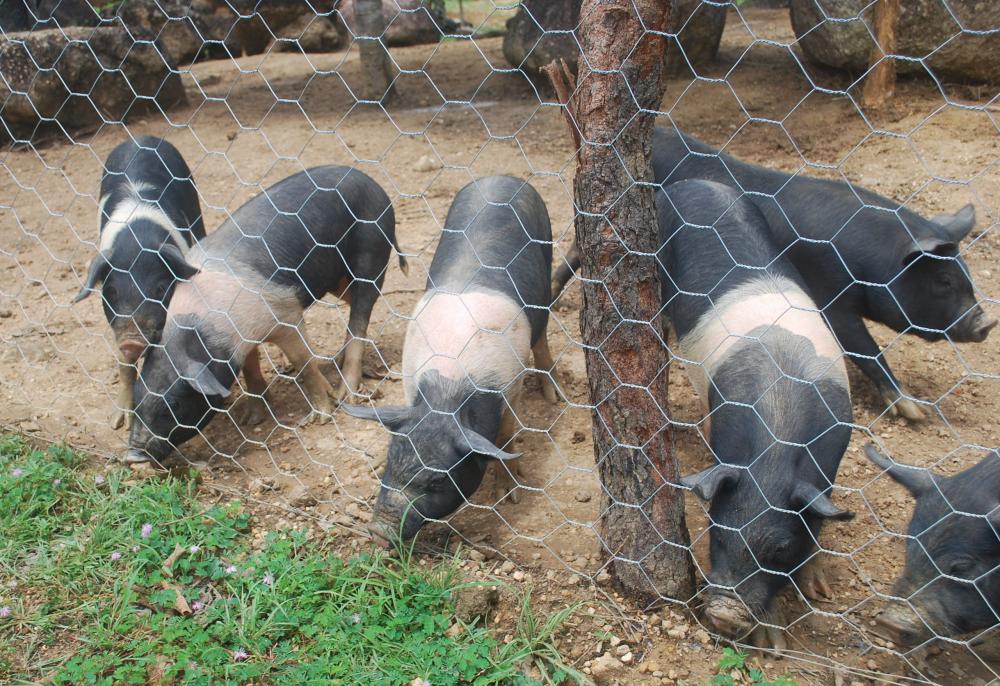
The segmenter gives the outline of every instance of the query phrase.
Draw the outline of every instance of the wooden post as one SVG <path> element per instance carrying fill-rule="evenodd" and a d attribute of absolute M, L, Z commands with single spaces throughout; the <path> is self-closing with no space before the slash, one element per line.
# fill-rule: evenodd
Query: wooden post
<path fill-rule="evenodd" d="M 884 108 L 893 95 L 896 81 L 895 61 L 891 56 L 896 50 L 896 34 L 901 8 L 901 0 L 879 0 L 874 10 L 873 16 L 876 44 L 873 48 L 869 61 L 869 74 L 862 89 L 861 102 L 863 108 L 870 110 L 878 110 Z"/>
<path fill-rule="evenodd" d="M 661 294 L 656 254 L 658 247 L 653 187 L 635 181 L 650 183 L 654 111 L 659 109 L 666 88 L 665 57 L 670 4 L 659 0 L 584 0 L 578 32 L 582 49 L 575 89 L 568 69 L 551 64 L 546 71 L 566 108 L 572 134 L 577 140 L 577 167 L 574 183 L 576 240 L 582 257 L 582 294 L 581 326 L 593 414 L 595 455 L 604 492 L 600 533 L 608 566 L 618 588 L 641 603 L 651 604 L 665 598 L 687 601 L 693 596 L 694 578 L 684 514 L 684 493 L 673 485 L 679 481 L 678 466 L 672 452 L 666 407 L 668 353 L 660 337 Z"/>

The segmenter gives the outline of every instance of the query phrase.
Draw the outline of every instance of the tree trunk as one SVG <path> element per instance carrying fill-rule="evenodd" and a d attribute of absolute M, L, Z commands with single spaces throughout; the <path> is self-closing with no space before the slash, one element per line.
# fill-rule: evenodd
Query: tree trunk
<path fill-rule="evenodd" d="M 668 354 L 659 334 L 660 286 L 656 254 L 658 247 L 653 187 L 636 183 L 632 179 L 650 183 L 654 112 L 660 108 L 666 85 L 665 70 L 666 32 L 669 22 L 669 4 L 658 0 L 584 0 L 579 31 L 583 55 L 578 85 L 568 107 L 584 143 L 579 149 L 573 196 L 579 211 L 575 219 L 576 238 L 582 257 L 583 301 L 581 325 L 593 413 L 595 454 L 603 487 L 601 534 L 611 573 L 619 589 L 642 603 L 654 603 L 666 597 L 686 601 L 693 596 L 694 578 L 684 514 L 684 493 L 676 487 L 680 474 L 671 447 L 666 409 Z"/>
<path fill-rule="evenodd" d="M 364 100 L 383 102 L 392 96 L 392 83 L 397 71 L 381 38 L 385 32 L 386 25 L 382 9 L 382 0 L 355 0 L 356 21 L 359 32 L 356 38 L 360 44 L 360 57 L 362 76 L 362 85 L 361 96 Z"/>
<path fill-rule="evenodd" d="M 896 79 L 896 71 L 895 62 L 891 55 L 896 52 L 896 32 L 901 10 L 901 0 L 880 0 L 874 9 L 873 20 L 877 44 L 873 47 L 869 61 L 870 72 L 863 87 L 861 101 L 862 107 L 871 110 L 882 109 L 893 96 Z"/>

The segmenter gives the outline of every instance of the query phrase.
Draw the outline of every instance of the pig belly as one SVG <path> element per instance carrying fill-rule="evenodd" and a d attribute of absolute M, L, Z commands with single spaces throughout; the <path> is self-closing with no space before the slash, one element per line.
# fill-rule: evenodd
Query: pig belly
<path fill-rule="evenodd" d="M 703 408 L 708 411 L 708 383 L 715 369 L 724 361 L 734 345 L 743 340 L 758 337 L 749 333 L 760 327 L 774 327 L 806 338 L 812 343 L 817 356 L 829 360 L 831 364 L 830 373 L 842 378 L 846 386 L 846 371 L 842 351 L 813 302 L 797 285 L 786 279 L 767 276 L 747 283 L 716 300 L 715 306 L 701 316 L 696 326 L 679 342 L 688 376 L 702 400 Z"/>
<path fill-rule="evenodd" d="M 294 289 L 263 282 L 251 272 L 240 278 L 231 272 L 206 268 L 196 274 L 190 281 L 178 283 L 169 306 L 168 318 L 195 315 L 208 326 L 204 329 L 222 340 L 211 341 L 225 349 L 238 351 L 237 359 L 241 360 L 259 343 L 269 341 L 286 328 L 299 326 L 303 312 Z"/>
<path fill-rule="evenodd" d="M 468 378 L 479 388 L 502 389 L 510 402 L 514 401 L 521 383 L 513 383 L 528 366 L 531 346 L 530 324 L 521 306 L 502 293 L 487 291 L 470 292 L 460 295 L 431 291 L 424 296 L 415 308 L 413 318 L 408 326 L 402 361 L 406 399 L 410 403 L 415 399 L 418 379 L 425 372 L 435 370 L 444 377 L 457 380 Z"/>

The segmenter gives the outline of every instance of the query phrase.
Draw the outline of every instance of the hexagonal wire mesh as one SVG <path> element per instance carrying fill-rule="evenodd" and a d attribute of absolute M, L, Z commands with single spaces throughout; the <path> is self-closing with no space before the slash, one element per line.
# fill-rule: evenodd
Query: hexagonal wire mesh
<path fill-rule="evenodd" d="M 564 647 L 587 670 L 609 607 L 630 633 L 640 679 L 698 678 L 711 665 L 716 635 L 783 645 L 793 675 L 803 684 L 853 681 L 983 683 L 999 678 L 990 635 L 1000 622 L 997 455 L 1000 357 L 988 333 L 997 311 L 998 131 L 994 90 L 974 83 L 997 64 L 1000 14 L 966 1 L 927 0 L 906 8 L 899 26 L 901 80 L 888 110 L 867 114 L 858 103 L 872 45 L 871 3 L 791 0 L 791 12 L 752 3 L 676 3 L 670 76 L 654 149 L 664 250 L 673 366 L 668 403 L 675 451 L 685 474 L 728 463 L 686 483 L 712 503 L 687 496 L 692 556 L 703 582 L 695 598 L 661 598 L 663 608 L 637 606 L 608 587 L 606 567 L 618 544 L 600 533 L 604 494 L 596 476 L 580 325 L 580 280 L 550 298 L 547 251 L 558 268 L 572 255 L 574 153 L 558 107 L 536 69 L 561 48 L 576 52 L 574 3 L 384 2 L 386 25 L 373 39 L 348 8 L 215 5 L 210 18 L 183 4 L 138 1 L 104 7 L 100 28 L 79 28 L 58 3 L 23 26 L 5 23 L 3 131 L 12 142 L 3 159 L 0 305 L 4 427 L 113 458 L 198 466 L 210 488 L 245 496 L 281 523 L 296 521 L 360 542 L 376 508 L 383 533 L 412 533 L 422 513 L 436 520 L 420 534 L 430 548 L 466 545 L 467 570 L 496 571 L 508 557 L 553 605 L 582 599 L 591 608 Z M 362 45 L 388 47 L 391 98 L 366 93 Z M 871 439 L 889 456 L 864 456 Z M 724 185 L 671 184 L 702 177 Z"/>

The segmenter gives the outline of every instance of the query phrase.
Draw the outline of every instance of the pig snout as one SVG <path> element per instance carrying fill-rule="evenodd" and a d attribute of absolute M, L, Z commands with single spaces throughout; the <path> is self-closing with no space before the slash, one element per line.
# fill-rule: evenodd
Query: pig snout
<path fill-rule="evenodd" d="M 146 348 L 146 344 L 142 341 L 134 339 L 127 339 L 119 342 L 119 350 L 124 361 L 129 364 L 136 364 Z"/>
<path fill-rule="evenodd" d="M 369 526 L 369 530 L 372 535 L 388 544 L 397 541 L 408 541 L 414 538 L 424 523 L 425 519 L 417 510 L 404 492 L 383 488 L 380 493 L 373 511 L 373 519 Z"/>
<path fill-rule="evenodd" d="M 708 598 L 704 611 L 705 618 L 717 633 L 730 638 L 739 638 L 748 634 L 753 630 L 755 623 L 750 612 L 744 604 L 736 598 L 724 595 L 713 595 Z"/>
<path fill-rule="evenodd" d="M 957 342 L 983 342 L 998 323 L 997 319 L 986 314 L 981 307 L 977 306 L 962 318 L 952 333 L 951 338 Z"/>
<path fill-rule="evenodd" d="M 903 646 L 911 646 L 921 643 L 931 635 L 928 628 L 915 611 L 905 604 L 896 602 L 889 605 L 876 619 L 878 626 L 897 644 Z"/>

